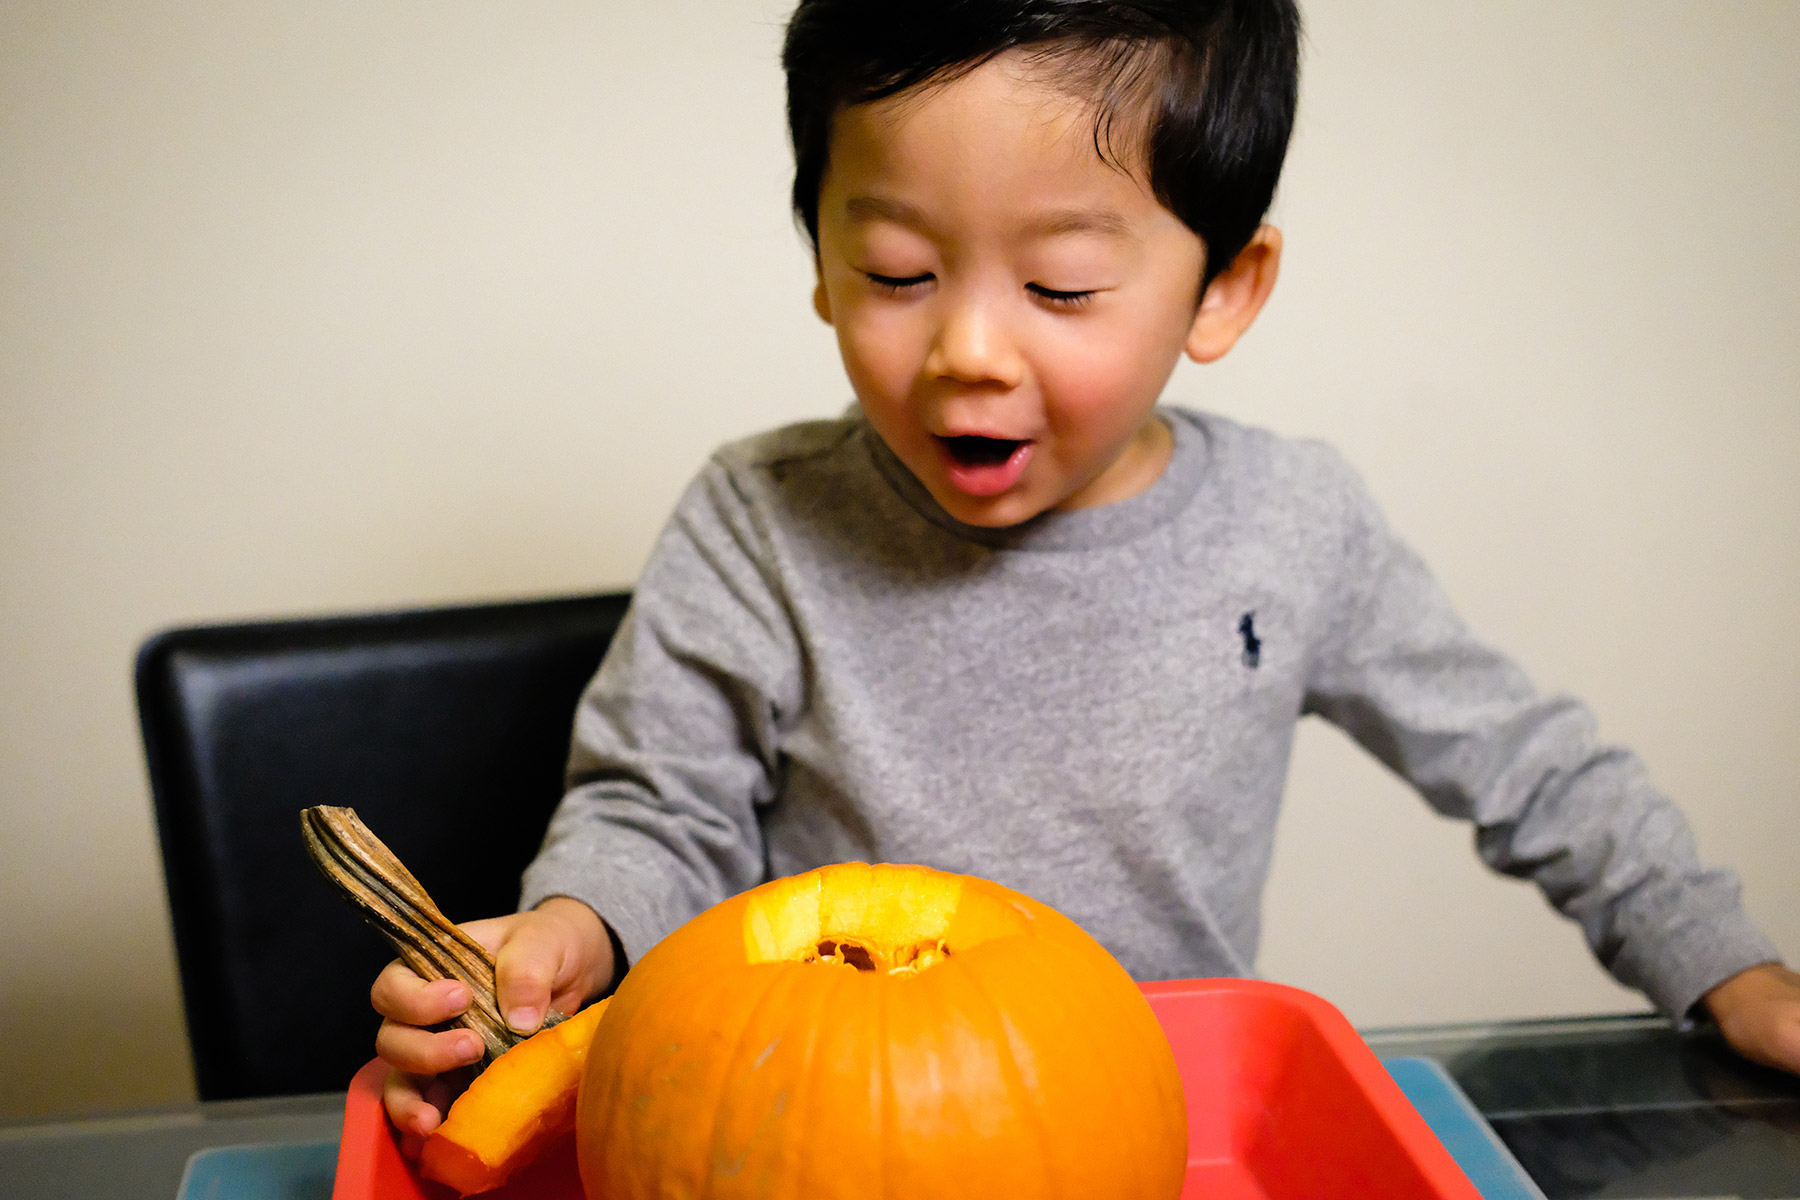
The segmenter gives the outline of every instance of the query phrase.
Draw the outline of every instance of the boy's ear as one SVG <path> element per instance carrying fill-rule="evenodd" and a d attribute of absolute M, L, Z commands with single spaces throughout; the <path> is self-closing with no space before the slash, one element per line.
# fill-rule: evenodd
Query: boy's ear
<path fill-rule="evenodd" d="M 1186 343 L 1186 354 L 1196 362 L 1209 363 L 1222 357 L 1252 324 L 1274 287 L 1278 273 L 1283 240 L 1278 229 L 1264 223 L 1228 267 L 1212 280 L 1201 300 Z"/>
<path fill-rule="evenodd" d="M 823 322 L 828 325 L 832 324 L 829 298 L 822 275 L 822 268 L 815 256 L 815 288 L 813 294 L 813 308 Z"/>

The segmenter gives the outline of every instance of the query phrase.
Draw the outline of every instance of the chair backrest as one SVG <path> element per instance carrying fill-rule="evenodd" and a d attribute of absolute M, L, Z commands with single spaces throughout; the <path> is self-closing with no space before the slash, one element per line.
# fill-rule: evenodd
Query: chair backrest
<path fill-rule="evenodd" d="M 314 804 L 350 805 L 408 867 L 454 921 L 514 911 L 521 871 L 536 850 L 561 789 L 574 708 L 626 609 L 629 595 L 619 594 L 397 613 L 172 630 L 150 639 L 138 654 L 136 685 L 199 1093 L 206 1100 L 342 1089 L 371 1054 L 377 1021 L 368 1003 L 369 984 L 393 951 L 314 869 L 303 848 L 298 812 Z"/>

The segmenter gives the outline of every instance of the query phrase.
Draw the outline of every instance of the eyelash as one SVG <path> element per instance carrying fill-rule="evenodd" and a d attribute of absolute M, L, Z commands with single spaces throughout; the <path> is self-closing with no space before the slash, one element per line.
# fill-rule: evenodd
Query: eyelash
<path fill-rule="evenodd" d="M 1033 284 L 1027 284 L 1027 290 L 1054 307 L 1069 309 L 1081 308 L 1091 302 L 1095 294 L 1095 290 L 1067 291 L 1060 291 Z"/>
<path fill-rule="evenodd" d="M 1095 294 L 1094 290 L 1065 291 L 1053 290 L 1034 283 L 1027 285 L 1027 291 L 1056 308 L 1075 309 L 1089 304 Z M 927 274 L 909 277 L 894 277 L 871 273 L 865 273 L 876 290 L 888 295 L 897 296 L 933 280 L 934 276 Z"/>
<path fill-rule="evenodd" d="M 933 276 L 928 274 L 910 277 L 894 277 L 871 273 L 865 273 L 877 291 L 890 295 L 899 295 L 911 289 L 931 281 Z"/>

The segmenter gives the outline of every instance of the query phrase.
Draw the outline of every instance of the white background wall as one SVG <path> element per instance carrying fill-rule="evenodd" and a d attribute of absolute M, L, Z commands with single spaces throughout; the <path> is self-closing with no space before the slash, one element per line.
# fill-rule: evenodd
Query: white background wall
<path fill-rule="evenodd" d="M 0 0 L 0 979 L 0 1116 L 178 1100 L 192 1091 L 129 680 L 134 647 L 170 623 L 570 592 L 630 583 L 679 487 L 716 442 L 769 424 L 837 411 L 847 397 L 828 334 L 808 309 L 809 265 L 788 222 L 778 43 L 787 0 L 605 0 L 64 3 Z M 1170 397 L 1341 445 L 1480 630 L 1515 652 L 1544 686 L 1581 693 L 1690 811 L 1704 851 L 1743 870 L 1751 907 L 1788 955 L 1800 953 L 1800 620 L 1800 4 L 1653 0 L 1445 5 L 1424 0 L 1320 0 L 1312 5 L 1302 119 L 1277 215 L 1288 236 L 1287 272 L 1260 327 L 1223 365 L 1178 372 Z M 1463 829 L 1439 821 L 1328 729 L 1304 730 L 1268 903 L 1267 974 L 1323 991 L 1363 1025 L 1608 1010 L 1642 1005 L 1606 981 L 1531 891 L 1482 874 Z"/>

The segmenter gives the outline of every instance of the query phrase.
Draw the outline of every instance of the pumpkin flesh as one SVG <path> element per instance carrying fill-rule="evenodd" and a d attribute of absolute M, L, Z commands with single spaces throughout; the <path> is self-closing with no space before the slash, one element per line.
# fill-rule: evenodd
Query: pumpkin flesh
<path fill-rule="evenodd" d="M 539 1031 L 496 1058 L 453 1103 L 443 1122 L 424 1143 L 419 1158 L 420 1175 L 446 1184 L 466 1196 L 500 1187 L 516 1171 L 532 1163 L 550 1143 L 574 1130 L 578 1089 L 589 1044 L 610 1001 L 602 1000 L 564 1021 Z"/>

